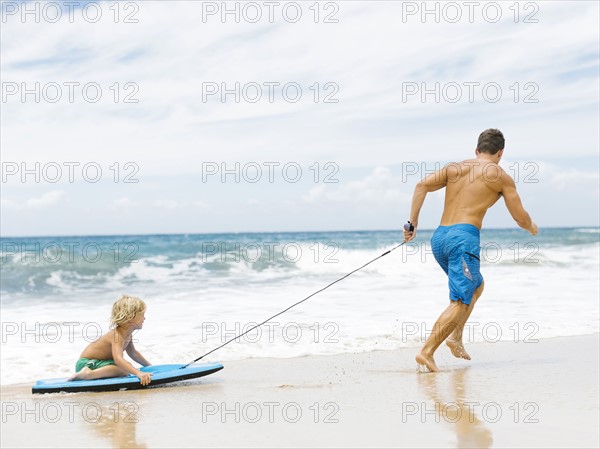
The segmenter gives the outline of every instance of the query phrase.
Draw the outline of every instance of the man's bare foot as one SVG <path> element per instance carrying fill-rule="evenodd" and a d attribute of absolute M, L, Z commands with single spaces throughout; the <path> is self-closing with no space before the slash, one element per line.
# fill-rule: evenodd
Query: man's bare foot
<path fill-rule="evenodd" d="M 471 360 L 470 356 L 466 351 L 463 345 L 462 341 L 455 341 L 450 339 L 446 339 L 446 344 L 450 349 L 453 355 L 458 358 L 462 358 L 467 360 Z"/>
<path fill-rule="evenodd" d="M 92 372 L 91 368 L 85 367 L 79 371 L 68 378 L 68 381 L 79 380 L 83 380 L 87 379 L 88 374 Z"/>
<path fill-rule="evenodd" d="M 424 353 L 419 353 L 415 358 L 415 359 L 419 365 L 424 365 L 428 370 L 432 372 L 435 372 L 440 371 L 439 370 L 436 365 L 432 356 L 428 356 L 423 354 Z"/>

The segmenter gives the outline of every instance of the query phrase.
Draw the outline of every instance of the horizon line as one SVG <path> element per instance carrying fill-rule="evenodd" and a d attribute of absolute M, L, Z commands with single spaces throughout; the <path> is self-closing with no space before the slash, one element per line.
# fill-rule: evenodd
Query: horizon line
<path fill-rule="evenodd" d="M 309 234 L 326 233 L 340 233 L 363 232 L 403 232 L 403 228 L 395 228 L 393 229 L 363 229 L 331 230 L 288 231 L 245 231 L 213 232 L 185 232 L 163 233 L 127 233 L 105 234 L 75 234 L 53 235 L 0 235 L 0 239 L 15 238 L 45 238 L 90 237 L 102 237 L 153 236 L 215 235 L 234 234 L 292 234 L 305 233 Z M 581 225 L 577 226 L 551 226 L 539 227 L 539 229 L 565 229 L 588 228 L 600 228 L 600 225 Z M 522 230 L 528 232 L 516 226 L 514 227 L 490 227 L 482 228 L 481 231 L 492 230 Z M 437 228 L 420 228 L 421 231 L 432 231 Z"/>

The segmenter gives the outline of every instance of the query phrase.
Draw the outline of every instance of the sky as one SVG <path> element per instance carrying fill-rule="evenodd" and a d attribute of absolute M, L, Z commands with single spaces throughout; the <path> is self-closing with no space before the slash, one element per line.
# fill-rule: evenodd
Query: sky
<path fill-rule="evenodd" d="M 447 163 L 473 157 L 479 133 L 488 128 L 500 128 L 507 139 L 502 165 L 515 179 L 525 206 L 539 226 L 599 226 L 600 142 L 599 2 L 370 2 L 204 2 L 178 1 L 112 2 L 66 2 L 60 11 L 57 2 L 2 2 L 0 63 L 2 88 L 0 145 L 2 166 L 0 236 L 16 236 L 309 231 L 398 229 L 408 218 L 414 185 L 427 173 Z M 439 222 L 444 191 L 428 195 L 419 220 L 421 228 L 434 228 Z M 486 216 L 484 227 L 516 227 L 501 200 Z"/>

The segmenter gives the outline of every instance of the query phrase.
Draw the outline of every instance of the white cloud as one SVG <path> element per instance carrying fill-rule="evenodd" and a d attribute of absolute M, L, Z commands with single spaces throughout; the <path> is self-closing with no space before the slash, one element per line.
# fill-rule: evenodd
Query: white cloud
<path fill-rule="evenodd" d="M 3 208 L 19 210 L 44 208 L 58 204 L 64 196 L 66 192 L 59 190 L 47 192 L 38 197 L 33 197 L 28 199 L 21 203 L 5 198 L 1 198 L 1 207 Z"/>
<path fill-rule="evenodd" d="M 201 201 L 181 201 L 169 199 L 160 199 L 155 201 L 154 205 L 159 208 L 168 210 L 194 208 L 208 208 L 209 204 Z"/>
<path fill-rule="evenodd" d="M 155 203 L 156 207 L 167 209 L 169 210 L 179 208 L 177 207 L 182 207 L 182 204 L 180 202 L 173 200 L 157 200 Z"/>
<path fill-rule="evenodd" d="M 377 167 L 373 169 L 372 173 L 361 180 L 349 182 L 335 187 L 331 184 L 322 184 L 311 189 L 308 194 L 302 197 L 304 201 L 308 203 L 327 202 L 344 202 L 351 203 L 356 202 L 389 203 L 407 202 L 410 198 L 409 194 L 404 193 L 400 190 L 401 180 L 393 177 L 390 170 L 385 167 Z"/>
<path fill-rule="evenodd" d="M 537 2 L 539 23 L 513 23 L 513 11 L 503 4 L 501 22 L 492 24 L 482 19 L 481 7 L 476 8 L 475 23 L 468 23 L 466 9 L 460 23 L 419 23 L 419 14 L 402 23 L 402 2 L 345 2 L 340 5 L 337 24 L 314 24 L 312 19 L 290 25 L 278 16 L 275 23 L 220 23 L 217 16 L 198 26 L 202 2 L 141 2 L 137 25 L 104 21 L 92 25 L 82 20 L 24 25 L 12 18 L 3 26 L 3 76 L 7 81 L 98 82 L 103 88 L 103 98 L 96 104 L 84 102 L 80 91 L 75 102 L 61 101 L 56 104 L 10 101 L 3 105 L 5 153 L 16 160 L 45 158 L 47 142 L 59 142 L 52 150 L 59 160 L 83 159 L 79 143 L 86 141 L 86 154 L 110 163 L 116 160 L 138 160 L 145 174 L 194 173 L 203 160 L 243 160 L 251 153 L 256 160 L 316 160 L 325 156 L 344 165 L 363 166 L 374 157 L 378 164 L 391 165 L 420 150 L 433 157 L 445 157 L 449 146 L 471 148 L 477 133 L 489 125 L 503 127 L 512 146 L 518 144 L 530 154 L 561 154 L 567 144 L 581 154 L 594 154 L 598 148 L 597 113 L 591 112 L 598 102 L 597 53 L 597 2 Z M 298 82 L 303 88 L 303 97 L 296 103 L 278 101 L 238 102 L 202 101 L 202 82 L 270 83 Z M 478 87 L 475 102 L 437 102 L 402 101 L 403 82 L 443 82 L 496 82 L 503 88 L 502 100 L 496 104 L 485 102 Z M 121 98 L 128 93 L 122 86 L 127 82 L 137 82 L 139 103 L 114 103 L 112 85 L 120 81 Z M 339 104 L 323 104 L 325 82 L 337 83 Z M 522 102 L 531 89 L 523 87 L 529 82 L 538 85 L 537 104 Z M 315 104 L 311 87 L 320 83 L 320 101 Z M 515 83 L 519 83 L 519 102 L 514 101 Z M 170 158 L 163 157 L 167 147 Z"/>
<path fill-rule="evenodd" d="M 64 191 L 52 191 L 44 194 L 38 198 L 31 198 L 25 202 L 26 207 L 31 208 L 45 207 L 57 204 L 61 199 L 64 195 Z"/>
<path fill-rule="evenodd" d="M 564 190 L 571 186 L 575 187 L 597 189 L 600 182 L 600 173 L 588 170 L 583 170 L 570 167 L 559 167 L 553 164 L 541 162 L 539 168 L 540 175 L 537 175 L 538 179 L 545 182 L 555 190 Z"/>
<path fill-rule="evenodd" d="M 84 163 L 95 162 L 103 167 L 102 181 L 113 180 L 113 163 L 120 162 L 120 180 L 131 173 L 123 164 L 134 161 L 139 167 L 139 184 L 98 185 L 103 203 L 113 208 L 137 206 L 135 216 L 187 209 L 197 213 L 210 206 L 213 230 L 232 226 L 231 216 L 220 205 L 238 201 L 233 189 L 205 189 L 212 205 L 190 199 L 190 186 L 182 181 L 161 200 L 147 192 L 144 180 L 155 176 L 169 182 L 184 174 L 201 177 L 202 162 L 296 162 L 308 166 L 317 162 L 335 162 L 343 175 L 348 168 L 359 170 L 374 166 L 391 167 L 406 161 L 460 160 L 473 154 L 477 135 L 485 128 L 498 127 L 506 134 L 506 156 L 542 163 L 565 157 L 588 161 L 597 157 L 599 145 L 598 38 L 598 2 L 535 2 L 537 23 L 523 23 L 531 8 L 521 8 L 519 24 L 514 21 L 510 2 L 500 2 L 503 14 L 498 24 L 482 20 L 482 5 L 476 6 L 474 23 L 470 23 L 465 5 L 460 23 L 436 23 L 432 15 L 424 25 L 417 15 L 402 21 L 403 2 L 339 2 L 338 24 L 313 23 L 310 3 L 300 2 L 305 14 L 299 23 L 286 23 L 279 12 L 273 23 L 220 22 L 217 15 L 202 23 L 202 2 L 139 2 L 138 24 L 115 23 L 106 2 L 101 22 L 89 23 L 78 17 L 71 24 L 66 14 L 59 23 L 35 22 L 30 14 L 27 24 L 12 16 L 1 25 L 3 82 L 16 83 L 99 83 L 103 96 L 97 104 L 83 101 L 81 87 L 75 88 L 75 102 L 69 102 L 66 86 L 59 103 L 35 102 L 32 94 L 24 104 L 17 93 L 2 104 L 2 161 L 27 162 L 79 162 L 74 175 L 80 182 Z M 321 184 L 303 195 L 304 206 L 326 201 L 337 214 L 361 227 L 363 217 L 346 207 L 353 202 L 399 203 L 413 192 L 385 171 L 363 175 L 363 180 L 342 184 Z M 283 102 L 277 89 L 275 102 L 220 102 L 217 95 L 203 103 L 201 83 L 274 83 L 297 82 L 304 91 L 298 103 Z M 588 202 L 568 189 L 572 185 L 598 186 L 597 166 L 577 167 L 569 160 L 546 176 L 541 164 L 540 181 L 564 193 L 553 198 L 557 208 L 579 204 L 574 220 L 590 223 Z M 256 197 L 265 205 L 280 201 L 292 212 L 278 227 L 299 229 L 319 222 L 319 211 L 309 207 L 296 215 L 297 185 L 282 184 Z M 457 83 L 463 86 L 463 101 L 420 102 L 418 94 L 403 102 L 402 89 L 408 83 Z M 74 213 L 63 231 L 77 233 L 89 217 L 78 213 L 90 204 L 89 197 L 71 189 L 64 173 L 62 181 Z M 20 203 L 12 193 L 2 200 L 3 209 L 37 208 L 62 198 L 43 197 Z M 482 99 L 482 85 L 493 81 L 502 87 L 502 99 L 496 104 Z M 272 217 L 266 214 L 236 224 L 242 232 L 245 226 L 271 228 Z M 108 232 L 119 233 L 123 222 L 100 216 L 93 221 Z M 127 82 L 136 82 L 138 103 L 123 103 Z M 323 103 L 328 81 L 337 85 L 337 103 Z M 8 229 L 16 233 L 25 227 L 20 214 L 13 214 Z M 465 82 L 479 82 L 474 103 L 469 102 Z M 154 219 L 134 226 L 157 226 L 149 232 L 159 232 L 166 222 Z M 535 103 L 523 102 L 532 91 L 525 83 L 536 85 Z M 46 219 L 41 213 L 33 222 L 45 232 Z M 10 177 L 11 186 L 25 186 L 17 174 Z M 120 101 L 114 103 L 115 82 L 119 83 Z M 319 83 L 320 101 L 314 102 L 315 83 Z M 237 207 L 246 205 L 243 195 Z"/>
<path fill-rule="evenodd" d="M 115 199 L 112 203 L 112 208 L 127 208 L 131 207 L 133 203 L 132 202 L 128 197 L 120 197 L 122 198 Z"/>
<path fill-rule="evenodd" d="M 1 198 L 0 199 L 0 205 L 2 209 L 18 209 L 19 205 L 13 201 L 3 197 Z"/>

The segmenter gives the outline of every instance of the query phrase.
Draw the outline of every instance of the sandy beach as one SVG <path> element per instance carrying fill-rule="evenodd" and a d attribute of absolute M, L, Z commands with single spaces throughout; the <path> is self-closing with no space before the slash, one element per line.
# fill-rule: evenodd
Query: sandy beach
<path fill-rule="evenodd" d="M 437 361 L 442 371 L 436 374 L 416 373 L 415 348 L 331 356 L 311 356 L 286 359 L 249 359 L 225 363 L 224 370 L 205 378 L 141 391 L 95 393 L 31 395 L 29 383 L 2 387 L 2 447 L 387 447 L 597 447 L 599 443 L 598 425 L 598 334 L 588 336 L 545 339 L 535 343 L 507 342 L 473 344 L 469 346 L 473 360 L 469 362 L 453 358 L 444 347 L 438 352 Z"/>

